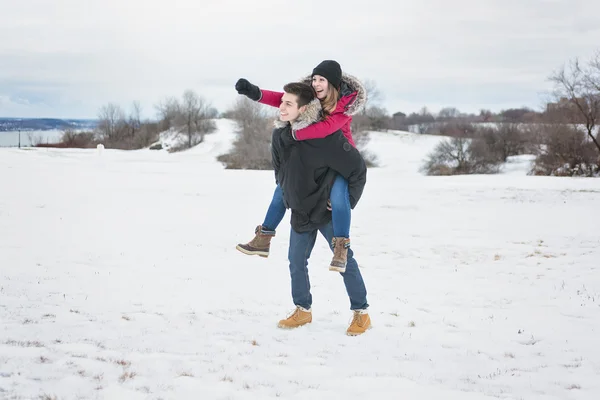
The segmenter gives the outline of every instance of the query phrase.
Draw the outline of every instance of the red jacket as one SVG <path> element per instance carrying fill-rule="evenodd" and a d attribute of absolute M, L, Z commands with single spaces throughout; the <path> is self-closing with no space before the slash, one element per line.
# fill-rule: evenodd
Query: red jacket
<path fill-rule="evenodd" d="M 352 116 L 345 115 L 346 106 L 352 102 L 356 96 L 356 91 L 350 94 L 341 98 L 338 102 L 335 110 L 324 120 L 313 124 L 305 128 L 293 132 L 294 136 L 297 140 L 317 139 L 326 137 L 341 129 L 344 135 L 352 146 L 356 147 L 351 134 L 351 128 Z M 261 90 L 262 96 L 258 102 L 275 107 L 279 107 L 284 93 L 265 90 Z"/>

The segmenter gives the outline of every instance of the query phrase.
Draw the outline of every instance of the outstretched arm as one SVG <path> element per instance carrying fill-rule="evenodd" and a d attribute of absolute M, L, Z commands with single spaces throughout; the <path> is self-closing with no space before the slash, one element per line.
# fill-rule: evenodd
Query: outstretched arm
<path fill-rule="evenodd" d="M 281 104 L 282 96 L 283 98 L 283 93 L 281 92 L 277 92 L 266 90 L 261 90 L 262 96 L 258 101 L 260 103 L 274 107 L 278 108 Z"/>
<path fill-rule="evenodd" d="M 238 93 L 239 94 L 244 95 L 251 99 L 251 100 L 275 107 L 279 107 L 284 93 L 279 92 L 275 92 L 266 90 L 261 90 L 257 85 L 251 84 L 248 80 L 244 78 L 240 78 L 236 83 L 235 87 Z"/>

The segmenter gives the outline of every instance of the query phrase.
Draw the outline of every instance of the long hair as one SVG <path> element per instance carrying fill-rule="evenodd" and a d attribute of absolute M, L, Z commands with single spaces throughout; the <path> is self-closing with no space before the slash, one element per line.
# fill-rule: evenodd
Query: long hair
<path fill-rule="evenodd" d="M 329 116 L 336 108 L 338 100 L 339 94 L 338 89 L 334 87 L 331 83 L 328 83 L 329 89 L 327 96 L 321 101 L 322 110 L 323 110 L 325 117 Z"/>

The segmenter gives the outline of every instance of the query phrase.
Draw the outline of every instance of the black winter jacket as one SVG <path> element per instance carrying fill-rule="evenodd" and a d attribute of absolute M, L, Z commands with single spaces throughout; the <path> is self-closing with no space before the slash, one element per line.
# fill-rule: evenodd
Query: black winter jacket
<path fill-rule="evenodd" d="M 272 160 L 277 184 L 282 188 L 285 205 L 292 210 L 291 224 L 294 230 L 301 232 L 310 231 L 328 223 L 331 219 L 331 212 L 327 210 L 327 203 L 334 180 L 338 173 L 349 182 L 349 193 L 351 208 L 354 209 L 362 194 L 366 181 L 367 168 L 364 160 L 357 149 L 348 143 L 341 130 L 324 138 L 301 141 L 294 141 L 291 135 L 291 124 L 279 122 L 272 135 Z M 300 129 L 306 125 L 316 121 L 315 109 L 320 110 L 320 102 L 316 100 L 309 104 L 308 110 L 294 124 L 294 129 Z"/>

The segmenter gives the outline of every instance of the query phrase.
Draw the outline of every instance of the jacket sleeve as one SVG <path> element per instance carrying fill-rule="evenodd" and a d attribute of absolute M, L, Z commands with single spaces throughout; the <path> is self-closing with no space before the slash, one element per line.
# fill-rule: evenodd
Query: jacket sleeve
<path fill-rule="evenodd" d="M 348 181 L 350 202 L 352 210 L 361 198 L 366 182 L 367 168 L 364 159 L 358 150 L 350 144 L 339 130 L 335 144 L 327 154 L 328 163 L 330 168 L 335 170 Z"/>
<path fill-rule="evenodd" d="M 353 118 L 344 113 L 348 104 L 349 104 L 356 98 L 356 92 L 342 98 L 337 103 L 335 111 L 323 121 L 311 125 L 305 128 L 291 132 L 295 139 L 301 141 L 301 140 L 318 139 L 326 137 L 334 133 L 348 123 Z"/>
<path fill-rule="evenodd" d="M 274 107 L 278 107 L 281 105 L 281 101 L 283 96 L 283 92 L 277 92 L 266 90 L 261 90 L 262 97 L 257 102 Z"/>
<path fill-rule="evenodd" d="M 280 159 L 281 150 L 279 146 L 279 136 L 277 130 L 275 129 L 272 134 L 271 147 L 272 164 L 274 171 L 276 182 L 278 184 L 277 178 L 280 167 L 281 160 Z"/>
<path fill-rule="evenodd" d="M 352 118 L 340 112 L 330 115 L 326 120 L 311 125 L 305 128 L 292 132 L 294 139 L 301 141 L 301 140 L 318 139 L 326 137 L 334 133 L 343 127 Z"/>

